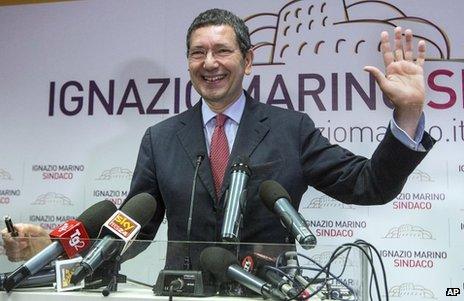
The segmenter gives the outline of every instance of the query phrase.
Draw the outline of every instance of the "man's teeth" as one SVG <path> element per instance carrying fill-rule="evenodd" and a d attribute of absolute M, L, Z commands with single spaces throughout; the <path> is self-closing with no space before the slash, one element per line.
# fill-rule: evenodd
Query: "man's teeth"
<path fill-rule="evenodd" d="M 204 79 L 209 82 L 219 81 L 220 80 L 224 78 L 226 76 L 224 75 L 220 75 L 218 76 L 204 76 Z"/>

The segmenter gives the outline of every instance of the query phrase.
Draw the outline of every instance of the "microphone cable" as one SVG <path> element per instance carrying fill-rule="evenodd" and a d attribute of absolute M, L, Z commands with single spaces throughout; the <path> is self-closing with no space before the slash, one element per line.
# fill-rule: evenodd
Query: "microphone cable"
<path fill-rule="evenodd" d="M 343 248 L 343 250 L 339 252 L 345 252 L 348 246 L 349 247 L 353 247 L 357 248 L 362 251 L 362 252 L 368 260 L 369 263 L 371 268 L 371 277 L 373 277 L 375 284 L 377 295 L 378 300 L 382 300 L 382 298 L 380 294 L 380 286 L 378 280 L 377 274 L 373 260 L 373 259 L 364 249 L 361 245 L 356 242 L 354 243 L 347 243 L 340 246 L 332 253 L 332 259 L 336 258 L 339 254 L 336 253 L 340 251 L 339 250 Z M 380 257 L 380 253 L 379 256 L 379 260 L 381 263 L 384 279 L 384 283 L 386 295 L 386 300 L 388 301 L 389 300 L 388 293 L 388 289 L 386 285 L 386 275 L 384 269 L 383 263 Z M 330 265 L 333 261 L 334 260 L 329 260 L 328 267 L 330 270 Z M 371 295 L 371 291 L 370 289 L 370 293 Z M 372 245 L 369 246 L 373 247 Z"/>
<path fill-rule="evenodd" d="M 173 294 L 174 290 L 178 290 L 182 288 L 184 286 L 184 282 L 179 278 L 178 278 L 171 281 L 169 287 L 169 301 L 172 301 L 173 299 Z"/>
<path fill-rule="evenodd" d="M 371 244 L 361 239 L 359 239 L 354 242 L 360 245 L 367 246 L 370 254 L 372 258 L 372 254 L 371 249 L 372 251 L 373 249 L 377 256 L 379 262 L 381 266 L 382 274 L 384 281 L 384 285 L 386 297 L 386 300 L 389 301 L 388 288 L 385 267 L 380 254 L 378 250 Z M 371 286 L 372 284 L 372 272 L 371 274 Z M 372 301 L 372 295 L 371 297 L 370 295 L 371 299 Z M 375 271 L 375 268 L 372 269 Z"/>
<path fill-rule="evenodd" d="M 328 273 L 333 278 L 328 278 L 327 281 L 324 278 L 323 285 L 321 285 L 321 289 L 323 288 L 322 287 L 328 284 L 328 280 L 332 280 L 334 279 L 341 283 L 345 288 L 346 288 L 355 296 L 357 295 L 354 289 L 349 285 L 342 280 L 341 277 L 343 274 L 347 264 L 348 254 L 349 256 L 350 249 L 348 249 L 348 253 L 345 258 L 342 271 L 338 276 L 335 275 L 329 270 L 326 271 L 326 275 Z M 324 271 L 325 267 L 324 267 L 318 263 L 313 259 L 301 253 L 297 253 L 297 256 L 298 255 L 306 259 L 307 259 L 319 267 L 319 269 L 303 266 L 289 266 L 281 267 L 281 268 L 285 269 L 298 268 L 296 269 L 306 270 L 317 271 L 319 272 Z M 311 284 L 316 280 L 319 278 L 315 277 L 311 280 Z M 341 254 L 337 257 L 338 258 Z"/>
<path fill-rule="evenodd" d="M 371 250 L 373 250 L 376 254 L 382 270 L 383 282 L 385 291 L 386 301 L 389 301 L 388 290 L 385 268 L 379 252 L 374 246 L 362 240 L 357 240 L 353 243 L 346 243 L 339 246 L 333 251 L 329 260 L 324 266 L 318 263 L 313 259 L 301 253 L 297 253 L 297 255 L 307 259 L 319 267 L 319 269 L 302 266 L 284 266 L 282 263 L 282 259 L 283 253 L 279 255 L 276 261 L 276 270 L 272 269 L 273 271 L 289 269 L 308 270 L 316 271 L 319 273 L 307 282 L 309 283 L 303 287 L 296 296 L 288 299 L 287 301 L 294 300 L 298 300 L 298 297 L 307 289 L 312 285 L 316 283 L 316 280 L 322 280 L 318 277 L 325 273 L 325 277 L 323 283 L 315 290 L 310 294 L 309 298 L 313 297 L 321 291 L 325 287 L 327 287 L 327 292 L 330 293 L 330 288 L 328 285 L 329 280 L 336 280 L 349 290 L 351 294 L 356 297 L 357 295 L 356 291 L 342 280 L 341 277 L 345 271 L 347 265 L 347 261 L 352 248 L 356 248 L 360 250 L 367 259 L 371 268 L 370 283 L 369 292 L 370 296 L 370 300 L 373 300 L 372 293 L 372 285 L 374 282 L 378 300 L 382 300 L 380 292 L 381 291 Z M 334 261 L 342 256 L 346 251 L 347 253 L 344 259 L 342 272 L 338 276 L 330 272 L 330 268 Z M 291 279 L 291 276 L 282 271 L 281 274 L 286 276 L 290 276 L 291 281 L 295 283 L 294 279 Z M 362 247 L 368 247 L 367 251 Z"/>

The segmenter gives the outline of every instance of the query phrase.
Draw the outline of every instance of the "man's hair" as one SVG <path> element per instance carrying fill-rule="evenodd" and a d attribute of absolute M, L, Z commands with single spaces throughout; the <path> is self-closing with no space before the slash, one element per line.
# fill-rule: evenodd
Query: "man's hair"
<path fill-rule="evenodd" d="M 248 27 L 245 24 L 243 20 L 234 14 L 229 11 L 221 9 L 215 8 L 203 12 L 198 15 L 193 21 L 188 30 L 186 39 L 187 51 L 187 57 L 190 49 L 191 36 L 194 31 L 199 28 L 210 26 L 228 25 L 233 28 L 235 33 L 236 39 L 243 56 L 245 57 L 246 54 L 251 47 L 251 44 Z"/>

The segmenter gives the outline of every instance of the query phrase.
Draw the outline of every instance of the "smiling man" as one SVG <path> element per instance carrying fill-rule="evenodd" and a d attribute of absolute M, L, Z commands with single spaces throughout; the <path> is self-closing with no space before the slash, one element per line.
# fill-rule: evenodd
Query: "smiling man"
<path fill-rule="evenodd" d="M 193 32 L 189 31 L 188 40 L 188 53 L 190 77 L 194 87 L 207 103 L 211 110 L 217 113 L 221 113 L 229 106 L 238 99 L 243 92 L 242 84 L 244 75 L 250 75 L 253 58 L 253 52 L 248 44 L 243 47 L 247 50 L 240 49 L 234 29 L 228 25 L 218 25 L 197 28 Z"/>
<path fill-rule="evenodd" d="M 240 236 L 240 242 L 263 243 L 289 243 L 294 241 L 275 216 L 263 204 L 258 196 L 258 188 L 262 181 L 272 179 L 280 183 L 288 192 L 296 209 L 305 191 L 311 186 L 342 202 L 363 205 L 386 204 L 400 192 L 408 176 L 433 145 L 433 140 L 423 129 L 424 80 L 422 67 L 425 56 L 425 42 L 418 43 L 418 60 L 413 60 L 412 33 L 409 29 L 403 34 L 400 28 L 395 29 L 395 50 L 391 51 L 387 32 L 381 33 L 382 51 L 387 75 L 376 68 L 368 66 L 364 69 L 374 75 L 383 92 L 387 94 L 395 106 L 395 113 L 385 137 L 370 160 L 335 145 L 331 145 L 315 126 L 308 115 L 263 104 L 251 98 L 243 89 L 243 78 L 252 72 L 253 52 L 247 27 L 242 20 L 230 12 L 218 8 L 202 12 L 193 22 L 187 32 L 187 54 L 190 76 L 194 87 L 202 98 L 193 108 L 148 129 L 143 137 L 129 197 L 141 192 L 148 192 L 156 198 L 159 210 L 151 222 L 156 230 L 166 213 L 168 223 L 168 240 L 186 241 L 191 183 L 198 155 L 206 156 L 199 168 L 199 183 L 196 188 L 191 241 L 219 241 L 224 214 L 224 195 L 229 183 L 229 174 L 232 163 L 237 156 L 248 156 L 252 174 L 248 182 L 247 199 Z M 187 251 L 168 246 L 166 268 L 180 269 Z M 198 268 L 198 256 L 204 246 L 196 245 L 191 248 L 192 267 Z M 141 237 L 151 239 L 155 233 L 147 233 Z"/>
<path fill-rule="evenodd" d="M 240 242 L 257 243 L 294 243 L 293 239 L 274 215 L 264 205 L 258 195 L 258 188 L 262 181 L 271 179 L 280 183 L 288 192 L 295 208 L 299 207 L 302 196 L 310 185 L 341 202 L 360 205 L 375 205 L 388 203 L 400 192 L 408 176 L 425 156 L 434 143 L 433 139 L 423 131 L 424 119 L 422 110 L 425 98 L 423 67 L 425 56 L 425 42 L 418 42 L 417 59 L 413 59 L 412 32 L 395 29 L 395 50 L 390 49 L 389 33 L 381 33 L 381 47 L 386 70 L 385 76 L 378 68 L 368 66 L 364 69 L 373 74 L 382 90 L 393 101 L 395 112 L 384 138 L 370 159 L 358 156 L 337 145 L 331 145 L 315 126 L 308 115 L 263 104 L 251 98 L 243 89 L 243 78 L 252 72 L 253 52 L 247 27 L 242 20 L 230 12 L 218 8 L 202 12 L 192 23 L 187 34 L 187 48 L 188 66 L 192 83 L 202 99 L 189 110 L 150 127 L 143 136 L 128 198 L 142 192 L 148 192 L 157 200 L 157 210 L 150 223 L 139 235 L 139 239 L 153 239 L 165 215 L 168 222 L 168 240 L 173 241 L 186 241 L 192 179 L 198 157 L 205 157 L 199 168 L 199 179 L 196 189 L 190 240 L 198 242 L 219 241 L 224 215 L 224 195 L 229 183 L 229 173 L 232 163 L 237 156 L 248 157 L 252 174 L 248 182 L 248 191 L 240 237 Z M 198 269 L 200 252 L 207 245 L 195 244 L 188 250 L 169 244 L 166 259 L 166 269 L 182 269 L 185 256 L 190 255 L 194 269 Z M 10 258 L 25 258 L 19 255 L 24 245 L 19 245 L 4 232 L 5 245 Z M 131 257 L 140 252 L 149 244 L 133 246 Z M 24 236 L 29 228 L 21 228 L 19 232 Z"/>

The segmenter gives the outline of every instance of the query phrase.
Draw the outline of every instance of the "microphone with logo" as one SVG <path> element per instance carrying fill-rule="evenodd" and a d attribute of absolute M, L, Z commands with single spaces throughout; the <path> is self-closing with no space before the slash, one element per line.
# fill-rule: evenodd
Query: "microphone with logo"
<path fill-rule="evenodd" d="M 305 220 L 295 209 L 291 204 L 291 199 L 288 193 L 277 181 L 267 180 L 260 185 L 259 192 L 260 198 L 268 209 L 278 215 L 286 228 L 288 230 L 304 249 L 310 249 L 315 247 L 316 243 L 316 238 L 307 225 Z"/>
<path fill-rule="evenodd" d="M 239 242 L 239 233 L 242 217 L 246 203 L 246 197 L 247 191 L 246 189 L 248 180 L 251 175 L 251 172 L 248 166 L 248 157 L 238 156 L 234 161 L 231 169 L 229 190 L 228 188 L 225 199 L 225 211 L 221 234 L 222 241 L 227 242 Z"/>
<path fill-rule="evenodd" d="M 80 254 L 91 245 L 90 239 L 96 238 L 102 225 L 102 221 L 113 214 L 116 210 L 116 206 L 108 200 L 104 200 L 93 205 L 86 210 L 75 220 L 71 219 L 53 230 L 50 235 L 53 241 L 51 244 L 27 261 L 6 277 L 3 284 L 3 288 L 8 292 L 15 288 L 20 284 L 28 277 L 35 274 L 42 268 L 63 254 L 70 258 L 74 257 L 78 254 Z"/>
<path fill-rule="evenodd" d="M 238 264 L 237 260 L 233 254 L 229 251 L 219 247 L 209 247 L 204 249 L 200 255 L 200 263 L 202 268 L 212 274 L 218 281 L 223 282 L 230 280 L 235 281 L 266 298 L 270 298 L 274 300 L 286 300 L 286 296 L 282 294 L 279 290 L 275 288 L 270 284 L 265 282 L 259 278 L 247 272 L 240 266 Z"/>
<path fill-rule="evenodd" d="M 70 282 L 76 284 L 82 281 L 85 277 L 89 276 L 102 264 L 106 261 L 114 259 L 123 254 L 131 244 L 141 228 L 147 224 L 153 216 L 156 210 L 156 201 L 149 193 L 141 193 L 131 198 L 104 223 L 99 237 L 103 237 L 90 251 L 83 259 L 72 275 Z"/>

